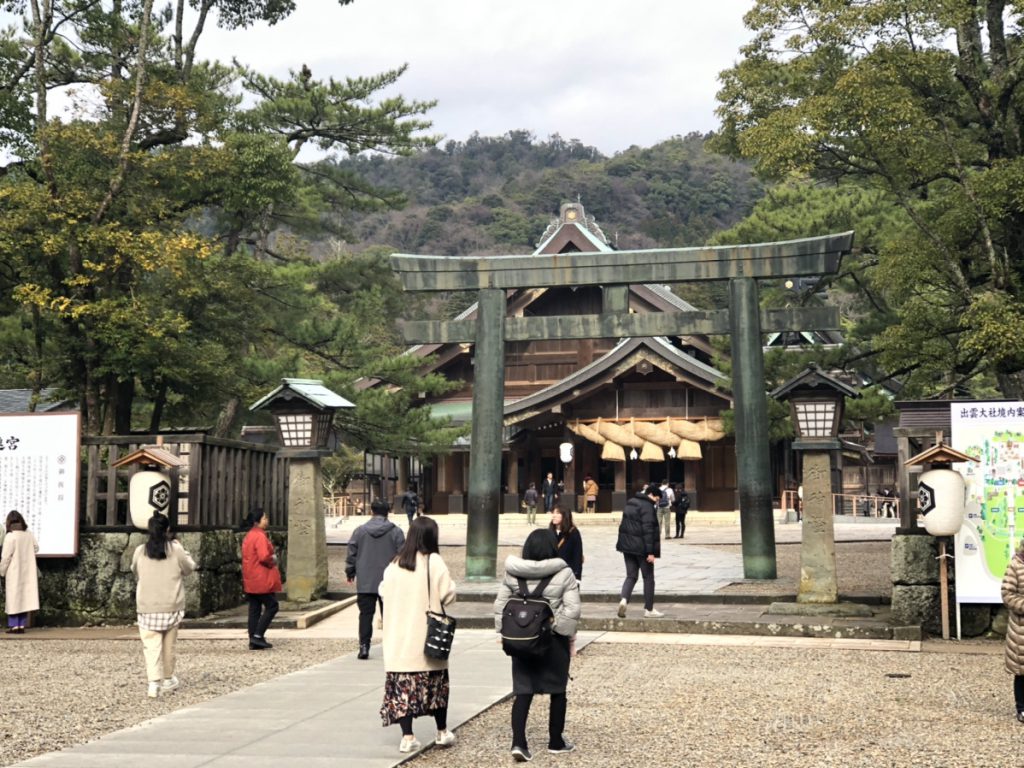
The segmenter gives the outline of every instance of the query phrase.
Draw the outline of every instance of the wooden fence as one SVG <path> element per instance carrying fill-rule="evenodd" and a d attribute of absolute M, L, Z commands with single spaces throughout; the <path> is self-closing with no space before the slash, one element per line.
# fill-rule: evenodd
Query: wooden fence
<path fill-rule="evenodd" d="M 251 507 L 259 506 L 269 513 L 274 528 L 287 526 L 287 491 L 288 461 L 278 456 L 276 448 L 196 434 L 159 435 L 163 448 L 187 461 L 187 466 L 167 470 L 171 480 L 171 501 L 169 513 L 178 528 L 207 529 L 237 527 Z M 131 476 L 142 468 L 138 464 L 114 469 L 111 464 L 141 447 L 158 443 L 156 435 L 133 435 L 129 436 L 83 436 L 82 443 L 87 462 L 83 522 L 86 527 L 130 527 L 128 513 L 128 488 Z"/>

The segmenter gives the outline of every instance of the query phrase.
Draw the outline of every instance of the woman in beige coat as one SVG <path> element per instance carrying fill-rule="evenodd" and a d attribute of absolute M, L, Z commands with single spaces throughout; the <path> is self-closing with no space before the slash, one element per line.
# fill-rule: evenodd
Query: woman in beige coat
<path fill-rule="evenodd" d="M 38 545 L 33 534 L 28 531 L 26 521 L 18 511 L 13 510 L 7 515 L 5 527 L 6 533 L 0 553 L 0 574 L 5 580 L 5 611 L 8 617 L 8 634 L 24 634 L 29 612 L 39 610 L 38 575 L 36 560 Z"/>
<path fill-rule="evenodd" d="M 131 568 L 138 579 L 136 594 L 138 624 L 147 670 L 149 698 L 154 698 L 174 690 L 180 685 L 175 673 L 175 646 L 179 624 L 184 617 L 185 601 L 184 577 L 195 571 L 196 564 L 190 555 L 172 535 L 168 516 L 156 513 L 149 519 L 147 543 L 138 546 L 134 552 Z"/>
<path fill-rule="evenodd" d="M 411 522 L 404 544 L 395 560 L 385 568 L 379 591 L 383 604 L 383 657 L 386 676 L 383 703 L 380 711 L 384 726 L 399 723 L 403 736 L 398 749 L 403 753 L 415 752 L 421 745 L 413 733 L 413 718 L 432 714 L 437 728 L 435 745 L 450 746 L 455 740 L 455 735 L 447 729 L 447 714 L 449 695 L 448 661 L 427 657 L 423 652 L 427 634 L 426 610 L 440 612 L 443 606 L 455 602 L 456 590 L 447 567 L 439 553 L 437 523 L 428 517 L 418 517 Z"/>
<path fill-rule="evenodd" d="M 1008 610 L 1008 623 L 1005 641 L 1005 667 L 1014 677 L 1014 692 L 1017 720 L 1024 724 L 1024 541 L 1010 560 L 1001 585 L 1001 597 Z"/>

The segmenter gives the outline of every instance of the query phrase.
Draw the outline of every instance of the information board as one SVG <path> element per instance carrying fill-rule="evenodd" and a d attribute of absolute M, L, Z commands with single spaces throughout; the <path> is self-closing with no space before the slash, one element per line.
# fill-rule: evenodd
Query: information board
<path fill-rule="evenodd" d="M 80 472 L 80 415 L 76 412 L 0 415 L 0 525 L 11 510 L 18 510 L 25 518 L 29 529 L 37 539 L 40 557 L 70 557 L 77 556 Z"/>
<path fill-rule="evenodd" d="M 953 465 L 963 475 L 966 485 L 966 508 L 964 524 L 955 539 L 956 603 L 1001 603 L 1000 585 L 1010 559 L 1024 530 L 1024 428 L 1024 402 L 951 402 L 951 443 L 954 448 L 981 461 Z"/>

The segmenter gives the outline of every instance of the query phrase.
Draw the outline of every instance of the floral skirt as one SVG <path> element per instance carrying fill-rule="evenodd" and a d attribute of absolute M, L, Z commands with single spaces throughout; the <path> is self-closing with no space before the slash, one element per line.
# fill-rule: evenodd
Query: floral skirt
<path fill-rule="evenodd" d="M 396 723 L 402 718 L 408 716 L 417 717 L 430 714 L 436 710 L 447 708 L 449 697 L 449 676 L 447 668 L 442 670 L 414 672 L 410 673 L 390 672 L 386 673 L 383 703 L 380 712 L 385 727 Z"/>

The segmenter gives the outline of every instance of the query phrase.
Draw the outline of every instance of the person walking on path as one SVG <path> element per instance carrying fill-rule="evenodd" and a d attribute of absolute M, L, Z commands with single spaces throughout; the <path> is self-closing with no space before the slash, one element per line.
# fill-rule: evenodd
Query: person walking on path
<path fill-rule="evenodd" d="M 551 698 L 549 717 L 548 752 L 555 754 L 572 752 L 576 747 L 564 735 L 567 706 L 566 692 L 570 662 L 570 639 L 574 638 L 581 611 L 579 586 L 571 569 L 557 553 L 557 540 L 550 530 L 537 530 L 529 534 L 523 547 L 522 557 L 510 556 L 506 559 L 504 577 L 499 587 L 494 606 L 496 630 L 500 633 L 503 613 L 506 604 L 519 590 L 519 580 L 524 579 L 531 593 L 545 577 L 550 579 L 541 595 L 549 604 L 554 615 L 551 642 L 544 657 L 535 661 L 512 657 L 512 672 L 514 701 L 511 715 L 512 737 L 511 755 L 518 762 L 526 762 L 532 759 L 526 736 L 527 721 L 533 698 L 536 694 L 549 694 Z"/>
<path fill-rule="evenodd" d="M 279 608 L 276 593 L 282 591 L 282 582 L 274 547 L 266 531 L 269 526 L 269 516 L 260 508 L 254 508 L 247 521 L 250 527 L 242 543 L 242 571 L 243 589 L 248 602 L 248 633 L 250 650 L 262 650 L 274 647 L 264 637 Z"/>
<path fill-rule="evenodd" d="M 627 605 L 638 578 L 638 574 L 642 575 L 644 595 L 644 618 L 659 618 L 665 615 L 654 608 L 655 583 L 654 578 L 654 562 L 660 555 L 659 527 L 655 506 L 661 498 L 661 492 L 655 484 L 649 482 L 634 496 L 627 501 L 619 526 L 616 550 L 623 554 L 626 570 L 626 576 L 621 589 L 621 597 L 617 612 L 618 618 L 625 618 Z"/>
<path fill-rule="evenodd" d="M 1008 623 L 1005 638 L 1005 653 L 1004 662 L 1006 670 L 1014 675 L 1013 686 L 1017 720 L 1024 724 L 1024 540 L 1010 560 L 1004 575 L 1001 586 L 1001 598 L 1008 611 Z"/>
<path fill-rule="evenodd" d="M 558 496 L 557 491 L 557 485 L 553 478 L 553 473 L 548 472 L 542 484 L 542 493 L 544 500 L 544 512 L 549 513 L 553 510 L 555 502 Z"/>
<path fill-rule="evenodd" d="M 148 522 L 148 540 L 136 548 L 133 554 L 131 569 L 137 578 L 136 596 L 138 625 L 146 663 L 148 684 L 147 697 L 155 698 L 179 688 L 179 681 L 175 674 L 177 632 L 185 610 L 184 578 L 195 570 L 196 565 L 191 556 L 171 533 L 169 517 L 155 512 Z"/>
<path fill-rule="evenodd" d="M 411 484 L 401 497 L 401 505 L 403 510 L 407 516 L 410 526 L 415 516 L 419 513 L 421 503 L 417 493 L 415 484 Z"/>
<path fill-rule="evenodd" d="M 676 539 L 683 539 L 685 532 L 685 520 L 689 508 L 690 502 L 689 496 L 683 486 L 678 486 L 675 493 L 675 503 Z"/>
<path fill-rule="evenodd" d="M 675 496 L 674 492 L 667 479 L 662 481 L 660 488 L 660 497 L 657 508 L 660 528 L 664 531 L 664 540 L 672 539 L 672 518 Z"/>
<path fill-rule="evenodd" d="M 24 517 L 16 510 L 11 510 L 7 516 L 5 523 L 5 535 L 0 553 L 0 576 L 4 577 L 5 599 L 5 612 L 8 618 L 8 634 L 24 634 L 30 612 L 39 610 L 38 572 L 36 560 L 38 544 L 34 536 L 29 530 Z"/>
<path fill-rule="evenodd" d="M 346 578 L 350 585 L 355 579 L 359 614 L 359 650 L 356 658 L 363 660 L 368 659 L 372 635 L 374 613 L 379 603 L 382 616 L 384 611 L 384 603 L 378 591 L 385 570 L 401 549 L 407 538 L 400 528 L 388 520 L 389 507 L 386 501 L 376 497 L 371 504 L 372 519 L 355 529 L 348 543 L 346 563 Z M 415 520 L 410 518 L 409 531 Z"/>
<path fill-rule="evenodd" d="M 596 511 L 596 502 L 599 490 L 598 485 L 591 475 L 586 475 L 584 483 L 585 512 L 592 513 Z"/>
<path fill-rule="evenodd" d="M 579 529 L 574 525 L 572 511 L 562 504 L 557 504 L 551 514 L 550 530 L 555 534 L 558 557 L 565 561 L 572 571 L 578 583 L 582 580 L 582 569 L 584 560 L 582 539 Z"/>
<path fill-rule="evenodd" d="M 383 656 L 385 673 L 384 699 L 380 712 L 385 727 L 398 722 L 403 735 L 399 747 L 401 753 L 413 752 L 422 746 L 413 734 L 413 718 L 432 714 L 437 730 L 434 745 L 446 747 L 454 743 L 456 735 L 447 729 L 447 714 L 449 699 L 448 661 L 428 657 L 423 653 L 427 632 L 425 611 L 439 611 L 456 600 L 456 587 L 439 552 L 437 523 L 428 516 L 414 519 L 399 554 L 384 571 L 379 590 L 387 609 L 384 618 Z"/>
<path fill-rule="evenodd" d="M 527 511 L 527 519 L 529 525 L 536 525 L 536 518 L 537 504 L 539 499 L 539 495 L 535 487 L 535 483 L 531 482 L 524 495 L 524 501 Z"/>

